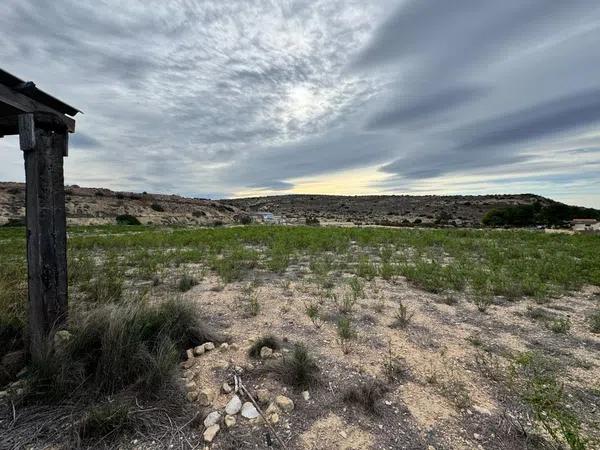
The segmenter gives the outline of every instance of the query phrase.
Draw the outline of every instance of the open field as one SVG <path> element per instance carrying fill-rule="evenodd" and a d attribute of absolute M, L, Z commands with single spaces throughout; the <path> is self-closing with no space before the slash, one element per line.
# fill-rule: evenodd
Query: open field
<path fill-rule="evenodd" d="M 220 389 L 224 381 L 233 386 L 236 373 L 273 423 L 274 433 L 258 419 L 237 418 L 237 423 L 228 429 L 223 423 L 210 448 L 221 449 L 265 448 L 278 437 L 291 449 L 424 449 L 454 449 L 599 448 L 600 431 L 600 240 L 597 236 L 550 234 L 522 231 L 253 226 L 222 228 L 155 228 L 139 226 L 72 227 L 69 232 L 69 276 L 72 319 L 69 330 L 78 346 L 70 345 L 50 376 L 31 366 L 0 400 L 0 448 L 44 448 L 49 445 L 136 448 L 202 448 L 204 415 L 223 410 L 233 395 Z M 22 228 L 0 228 L 0 304 L 2 356 L 21 346 L 18 330 L 24 326 L 26 293 L 25 244 Z M 219 348 L 188 359 L 185 350 L 208 339 Z M 94 322 L 113 330 L 94 341 L 81 338 Z M 294 410 L 270 403 L 278 393 L 293 399 Z M 126 329 L 139 327 L 141 339 L 120 341 L 113 335 L 128 336 Z M 105 365 L 84 357 L 84 369 L 72 363 L 82 361 L 81 353 L 92 353 L 93 360 L 113 359 Z M 207 389 L 214 394 L 206 403 L 193 393 Z M 110 342 L 123 343 L 117 364 Z M 84 375 L 73 383 L 74 366 Z M 152 367 L 131 373 L 132 367 Z M 199 323 L 182 329 L 197 318 Z"/>

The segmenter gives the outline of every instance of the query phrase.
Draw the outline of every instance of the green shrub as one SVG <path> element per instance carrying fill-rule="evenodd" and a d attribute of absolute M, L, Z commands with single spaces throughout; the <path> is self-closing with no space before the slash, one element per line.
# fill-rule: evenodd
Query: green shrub
<path fill-rule="evenodd" d="M 600 333 L 600 310 L 596 310 L 595 312 L 590 315 L 588 319 L 591 333 Z"/>
<path fill-rule="evenodd" d="M 392 325 L 394 327 L 401 328 L 405 328 L 409 323 L 413 317 L 414 313 L 409 313 L 408 307 L 403 304 L 401 300 L 399 303 L 398 308 L 394 315 L 394 321 Z"/>
<path fill-rule="evenodd" d="M 121 214 L 123 215 L 118 215 L 116 218 L 116 223 L 119 225 L 141 225 L 141 223 L 135 216 L 127 214 Z"/>
<path fill-rule="evenodd" d="M 164 207 L 160 204 L 156 203 L 154 203 L 150 206 L 152 210 L 159 212 L 163 212 L 165 211 Z"/>
<path fill-rule="evenodd" d="M 177 286 L 178 290 L 181 292 L 185 292 L 189 291 L 192 287 L 198 284 L 197 280 L 193 277 L 189 275 L 185 274 L 179 279 Z"/>
<path fill-rule="evenodd" d="M 567 334 L 570 329 L 571 324 L 569 318 L 563 317 L 565 318 L 558 318 L 548 321 L 546 325 L 549 329 L 555 333 L 562 334 Z"/>
<path fill-rule="evenodd" d="M 306 389 L 319 383 L 320 379 L 320 370 L 315 359 L 309 354 L 304 344 L 296 343 L 290 355 L 285 355 L 279 360 L 269 362 L 266 366 L 266 370 L 275 373 L 280 377 L 281 381 L 291 386 L 302 389 Z"/>
<path fill-rule="evenodd" d="M 356 337 L 356 332 L 349 317 L 343 316 L 338 319 L 337 325 L 337 329 L 338 339 L 341 346 L 344 354 L 349 354 L 351 347 L 351 340 Z"/>

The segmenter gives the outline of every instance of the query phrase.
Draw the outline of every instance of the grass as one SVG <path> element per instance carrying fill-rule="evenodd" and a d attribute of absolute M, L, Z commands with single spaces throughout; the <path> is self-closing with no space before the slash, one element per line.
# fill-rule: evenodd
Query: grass
<path fill-rule="evenodd" d="M 293 350 L 290 355 L 285 355 L 279 360 L 269 362 L 265 369 L 270 372 L 275 373 L 281 381 L 291 386 L 304 390 L 316 385 L 320 382 L 320 370 L 315 359 L 310 354 L 304 344 L 300 343 L 296 343 Z"/>
<path fill-rule="evenodd" d="M 346 316 L 341 316 L 337 322 L 337 330 L 338 340 L 344 354 L 348 354 L 351 349 L 351 340 L 355 338 L 357 333 L 353 326 L 350 318 Z"/>
<path fill-rule="evenodd" d="M 588 318 L 589 326 L 591 332 L 596 334 L 600 333 L 600 310 L 597 310 L 591 314 Z"/>
<path fill-rule="evenodd" d="M 178 280 L 177 287 L 177 289 L 181 292 L 187 292 L 193 287 L 198 284 L 197 280 L 193 277 L 189 275 L 185 274 Z"/>
<path fill-rule="evenodd" d="M 256 340 L 252 345 L 248 351 L 248 355 L 253 358 L 260 358 L 260 352 L 263 347 L 270 347 L 274 352 L 282 348 L 281 341 L 273 335 L 265 335 Z"/>
<path fill-rule="evenodd" d="M 374 379 L 355 385 L 348 386 L 344 391 L 342 397 L 345 403 L 358 406 L 367 412 L 373 414 L 378 414 L 378 406 L 379 402 L 389 390 L 389 386 L 378 380 Z"/>
<path fill-rule="evenodd" d="M 405 328 L 410 322 L 414 314 L 415 313 L 410 313 L 408 307 L 403 304 L 400 300 L 398 307 L 394 315 L 394 322 L 392 323 L 392 327 L 401 328 Z"/>

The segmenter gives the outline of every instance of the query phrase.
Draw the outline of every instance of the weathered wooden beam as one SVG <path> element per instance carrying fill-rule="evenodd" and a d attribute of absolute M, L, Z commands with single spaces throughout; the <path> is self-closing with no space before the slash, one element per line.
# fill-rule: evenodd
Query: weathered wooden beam
<path fill-rule="evenodd" d="M 68 311 L 67 288 L 66 228 L 65 202 L 63 168 L 63 156 L 67 143 L 67 129 L 63 123 L 58 123 L 55 114 L 38 114 L 34 115 L 34 146 L 24 151 L 26 178 L 26 202 L 28 281 L 28 295 L 29 349 L 33 358 L 41 357 L 49 338 L 66 323 Z M 23 138 L 22 142 L 30 142 L 30 118 L 23 118 L 19 123 Z"/>
<path fill-rule="evenodd" d="M 19 115 L 18 120 L 20 147 L 22 151 L 34 150 L 35 146 L 35 133 L 34 118 L 34 114 L 30 113 Z"/>
<path fill-rule="evenodd" d="M 0 103 L 3 103 L 12 107 L 23 113 L 29 113 L 42 112 L 51 113 L 57 116 L 66 127 L 69 132 L 75 132 L 75 120 L 39 102 L 4 85 L 0 84 Z"/>

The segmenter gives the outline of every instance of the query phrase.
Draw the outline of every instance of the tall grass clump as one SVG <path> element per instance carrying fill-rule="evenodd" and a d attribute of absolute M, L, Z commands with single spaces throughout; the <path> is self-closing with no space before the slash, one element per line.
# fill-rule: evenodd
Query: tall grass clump
<path fill-rule="evenodd" d="M 178 301 L 170 300 L 154 306 L 141 303 L 118 305 L 111 304 L 98 307 L 90 311 L 74 311 L 71 317 L 68 340 L 58 348 L 47 344 L 39 359 L 32 361 L 32 397 L 54 398 L 83 392 L 87 395 L 116 393 L 125 389 L 132 389 L 143 395 L 155 392 L 169 385 L 177 362 L 186 349 L 210 340 L 218 340 L 217 336 L 200 321 L 190 306 Z"/>
<path fill-rule="evenodd" d="M 268 371 L 278 375 L 281 381 L 293 387 L 302 389 L 306 389 L 319 383 L 320 379 L 320 370 L 315 359 L 308 351 L 305 345 L 301 343 L 296 343 L 293 350 L 290 355 L 285 355 L 280 359 L 275 361 L 269 362 L 265 368 Z"/>

